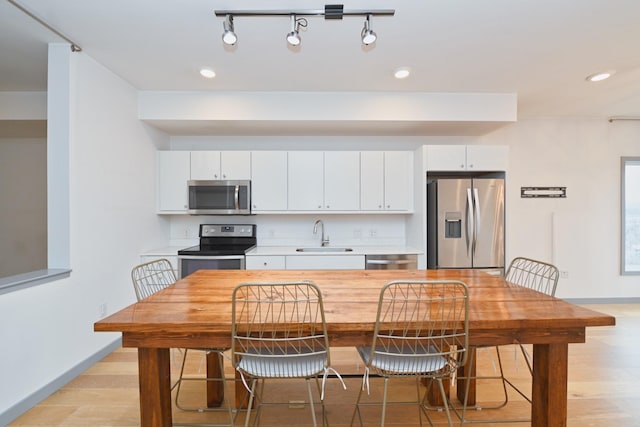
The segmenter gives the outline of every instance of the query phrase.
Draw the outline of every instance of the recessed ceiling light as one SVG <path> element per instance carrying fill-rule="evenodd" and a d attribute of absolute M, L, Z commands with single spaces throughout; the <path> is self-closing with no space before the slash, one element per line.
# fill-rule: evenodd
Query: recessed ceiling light
<path fill-rule="evenodd" d="M 603 72 L 597 73 L 587 76 L 586 79 L 587 81 L 592 82 L 596 82 L 601 81 L 607 79 L 613 75 L 615 73 L 612 71 L 607 71 Z"/>
<path fill-rule="evenodd" d="M 410 74 L 410 69 L 406 67 L 402 67 L 395 70 L 394 75 L 394 77 L 398 79 L 402 79 L 407 78 Z"/>
<path fill-rule="evenodd" d="M 212 69 L 208 68 L 202 68 L 200 71 L 200 73 L 203 77 L 208 78 L 210 79 L 215 77 L 216 75 L 216 74 Z"/>

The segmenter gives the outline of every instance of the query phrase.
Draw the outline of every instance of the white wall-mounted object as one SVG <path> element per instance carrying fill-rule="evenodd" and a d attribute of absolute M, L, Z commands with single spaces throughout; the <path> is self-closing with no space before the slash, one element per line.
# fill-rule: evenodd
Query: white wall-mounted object
<path fill-rule="evenodd" d="M 191 180 L 239 180 L 250 179 L 251 175 L 251 153 L 247 151 L 191 151 Z"/>
<path fill-rule="evenodd" d="M 501 145 L 428 145 L 426 148 L 427 171 L 506 171 L 508 163 L 508 147 Z"/>
<path fill-rule="evenodd" d="M 158 176 L 157 180 L 158 184 L 157 189 L 157 209 L 158 213 L 186 213 L 188 206 L 188 195 L 187 182 L 190 178 L 191 163 L 190 152 L 186 151 L 159 151 L 157 158 L 157 172 Z"/>

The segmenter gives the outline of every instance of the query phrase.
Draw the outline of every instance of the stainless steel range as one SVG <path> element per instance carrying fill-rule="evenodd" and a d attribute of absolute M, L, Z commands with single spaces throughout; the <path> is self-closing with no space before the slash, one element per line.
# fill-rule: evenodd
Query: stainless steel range
<path fill-rule="evenodd" d="M 256 225 L 248 224 L 201 224 L 199 232 L 200 244 L 195 246 L 183 249 L 178 251 L 178 270 L 180 279 L 198 270 L 205 269 L 245 269 L 245 252 L 256 246 Z"/>

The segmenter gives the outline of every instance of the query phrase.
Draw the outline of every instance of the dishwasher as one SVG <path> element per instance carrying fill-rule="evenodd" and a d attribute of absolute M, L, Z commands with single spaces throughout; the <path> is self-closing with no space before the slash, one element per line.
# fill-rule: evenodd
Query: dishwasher
<path fill-rule="evenodd" d="M 417 269 L 417 255 L 411 254 L 391 254 L 387 255 L 365 255 L 365 269 L 370 270 L 402 270 Z"/>

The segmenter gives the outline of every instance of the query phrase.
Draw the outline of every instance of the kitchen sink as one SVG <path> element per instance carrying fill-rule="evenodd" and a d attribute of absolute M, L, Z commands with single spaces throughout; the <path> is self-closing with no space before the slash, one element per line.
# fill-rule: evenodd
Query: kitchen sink
<path fill-rule="evenodd" d="M 334 247 L 306 247 L 304 248 L 298 248 L 297 247 L 296 252 L 352 252 L 353 250 L 352 248 Z"/>

